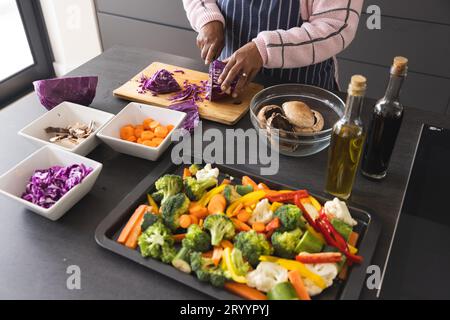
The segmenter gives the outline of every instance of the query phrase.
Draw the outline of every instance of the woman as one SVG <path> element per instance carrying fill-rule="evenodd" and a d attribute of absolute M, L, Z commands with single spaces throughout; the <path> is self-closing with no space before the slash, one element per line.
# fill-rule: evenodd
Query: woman
<path fill-rule="evenodd" d="M 198 32 L 197 44 L 201 51 L 201 56 L 207 65 L 217 57 L 228 63 L 219 80 L 226 92 L 234 78 L 240 74 L 240 79 L 233 94 L 235 98 L 263 67 L 264 74 L 294 82 L 314 85 L 330 90 L 337 90 L 337 69 L 335 55 L 345 49 L 354 38 L 357 28 L 363 0 L 182 0 L 192 27 Z"/>

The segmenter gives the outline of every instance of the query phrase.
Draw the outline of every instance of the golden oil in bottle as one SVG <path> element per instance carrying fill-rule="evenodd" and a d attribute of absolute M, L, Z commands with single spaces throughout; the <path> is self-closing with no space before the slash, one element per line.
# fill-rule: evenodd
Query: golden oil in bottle
<path fill-rule="evenodd" d="M 343 116 L 333 127 L 330 144 L 326 183 L 326 192 L 342 199 L 347 199 L 350 197 L 362 151 L 365 138 L 365 132 L 360 116 L 366 88 L 367 79 L 359 74 L 352 77 L 349 87 L 345 111 Z"/>

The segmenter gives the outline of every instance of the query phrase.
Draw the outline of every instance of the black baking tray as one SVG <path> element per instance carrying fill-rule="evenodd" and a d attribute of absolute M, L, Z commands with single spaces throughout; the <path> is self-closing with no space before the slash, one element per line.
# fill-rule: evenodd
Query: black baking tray
<path fill-rule="evenodd" d="M 168 173 L 182 174 L 183 166 L 173 164 L 169 162 L 162 162 L 129 193 L 110 213 L 100 224 L 96 229 L 95 238 L 98 244 L 106 249 L 116 253 L 175 280 L 185 285 L 200 291 L 214 298 L 226 300 L 235 300 L 241 298 L 223 289 L 214 287 L 207 283 L 200 282 L 195 276 L 183 273 L 171 266 L 150 258 L 143 258 L 138 250 L 132 250 L 116 242 L 122 229 L 137 207 L 147 201 L 146 196 L 148 191 L 153 191 L 155 181 L 161 176 Z M 357 246 L 359 250 L 358 254 L 364 257 L 363 264 L 351 266 L 346 281 L 335 280 L 333 286 L 327 289 L 320 295 L 314 298 L 321 300 L 336 300 L 340 299 L 351 300 L 358 299 L 365 282 L 367 268 L 370 264 L 380 233 L 380 225 L 374 216 L 365 209 L 356 208 L 350 205 L 349 209 L 353 217 L 358 223 L 354 230 L 360 234 Z M 229 175 L 235 178 L 234 182 L 239 182 L 241 176 L 247 175 L 256 181 L 263 182 L 273 189 L 298 189 L 302 186 L 282 184 L 257 175 L 252 175 L 229 166 L 219 165 L 213 165 L 218 167 L 222 176 Z M 322 203 L 329 200 L 324 194 L 309 192 Z"/>

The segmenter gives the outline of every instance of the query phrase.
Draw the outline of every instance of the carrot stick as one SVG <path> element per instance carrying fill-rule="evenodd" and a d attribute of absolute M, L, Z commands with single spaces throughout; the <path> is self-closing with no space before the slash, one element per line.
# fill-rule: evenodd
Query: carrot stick
<path fill-rule="evenodd" d="M 183 179 L 186 179 L 187 177 L 191 177 L 192 175 L 189 169 L 188 168 L 184 168 L 183 173 Z"/>
<path fill-rule="evenodd" d="M 237 219 L 245 223 L 251 218 L 252 214 L 248 212 L 245 210 L 241 210 L 237 216 Z"/>
<path fill-rule="evenodd" d="M 232 243 L 228 240 L 222 240 L 220 246 L 221 244 L 221 247 L 225 248 L 229 248 L 231 251 L 234 247 L 233 243 Z"/>
<path fill-rule="evenodd" d="M 311 300 L 311 299 L 305 287 L 302 279 L 300 274 L 298 270 L 293 270 L 288 273 L 288 277 L 298 296 L 300 300 Z"/>
<path fill-rule="evenodd" d="M 254 223 L 252 226 L 253 230 L 254 230 L 259 233 L 261 233 L 265 231 L 265 225 L 262 223 Z"/>
<path fill-rule="evenodd" d="M 258 190 L 270 190 L 270 189 L 267 185 L 263 183 L 259 183 L 257 186 Z"/>
<path fill-rule="evenodd" d="M 224 213 L 226 206 L 226 201 L 225 197 L 221 194 L 217 194 L 213 196 L 208 205 L 208 213 L 211 214 Z"/>
<path fill-rule="evenodd" d="M 247 176 L 243 176 L 242 179 L 242 183 L 244 186 L 249 185 L 251 185 L 252 186 L 254 191 L 258 190 L 258 186 L 256 182 L 251 179 L 251 178 Z"/>
<path fill-rule="evenodd" d="M 208 209 L 205 207 L 197 203 L 194 202 L 190 204 L 189 211 L 190 215 L 196 216 L 196 217 L 200 219 L 205 218 L 208 214 Z"/>
<path fill-rule="evenodd" d="M 247 224 L 237 219 L 233 218 L 230 219 L 233 221 L 235 228 L 239 230 L 240 231 L 250 231 L 252 228 Z"/>
<path fill-rule="evenodd" d="M 221 183 L 221 185 L 227 185 L 231 184 L 231 181 L 228 179 L 223 179 Z"/>
<path fill-rule="evenodd" d="M 215 266 L 218 266 L 222 257 L 223 249 L 222 247 L 216 246 L 213 251 L 212 259 Z"/>
<path fill-rule="evenodd" d="M 267 300 L 267 299 L 266 295 L 265 295 L 259 291 L 244 284 L 233 282 L 226 282 L 224 286 L 228 291 L 241 297 L 248 300 Z"/>
<path fill-rule="evenodd" d="M 125 244 L 131 232 L 136 226 L 140 227 L 144 214 L 147 212 L 148 206 L 146 205 L 140 205 L 135 211 L 123 229 L 117 241 L 118 243 Z"/>
<path fill-rule="evenodd" d="M 243 203 L 239 203 L 236 208 L 232 211 L 231 217 L 233 217 L 237 215 L 244 207 Z"/>
<path fill-rule="evenodd" d="M 184 233 L 182 234 L 176 234 L 172 236 L 173 240 L 176 242 L 180 242 L 185 238 L 186 234 Z"/>
<path fill-rule="evenodd" d="M 193 215 L 189 215 L 191 219 L 191 224 L 198 224 L 199 222 L 199 218 L 197 216 Z"/>
<path fill-rule="evenodd" d="M 181 215 L 179 219 L 179 224 L 181 228 L 187 228 L 192 224 L 191 217 L 189 215 L 183 214 L 185 215 Z"/>
<path fill-rule="evenodd" d="M 142 232 L 141 224 L 143 219 L 143 217 L 142 217 L 139 224 L 136 225 L 131 231 L 125 243 L 125 246 L 131 249 L 136 249 L 138 245 L 138 239 Z"/>
<path fill-rule="evenodd" d="M 267 224 L 266 229 L 267 232 L 275 230 L 279 228 L 280 226 L 280 219 L 277 217 L 275 217 L 272 221 Z"/>
<path fill-rule="evenodd" d="M 323 252 L 321 253 L 310 254 L 308 253 L 303 253 L 301 254 L 296 256 L 296 260 L 302 263 L 307 264 L 333 263 L 337 263 L 341 261 L 342 259 L 342 254 L 339 252 Z"/>

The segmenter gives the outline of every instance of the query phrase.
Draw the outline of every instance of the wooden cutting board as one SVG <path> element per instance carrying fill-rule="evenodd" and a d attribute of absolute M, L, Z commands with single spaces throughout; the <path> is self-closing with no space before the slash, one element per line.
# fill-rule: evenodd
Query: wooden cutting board
<path fill-rule="evenodd" d="M 150 77 L 156 72 L 161 69 L 165 69 L 171 72 L 178 70 L 182 70 L 186 73 L 174 73 L 174 77 L 181 86 L 186 79 L 191 83 L 199 84 L 203 80 L 208 80 L 208 74 L 201 72 L 158 62 L 154 62 L 132 79 L 117 89 L 113 91 L 114 96 L 127 100 L 142 103 L 150 104 L 164 107 L 168 107 L 171 103 L 167 98 L 173 94 L 161 94 L 157 96 L 153 96 L 150 92 L 144 94 L 138 93 L 139 80 L 142 74 Z M 243 117 L 249 109 L 251 100 L 253 96 L 263 89 L 263 86 L 251 82 L 241 96 L 235 99 L 230 96 L 217 102 L 212 102 L 206 99 L 202 102 L 198 102 L 200 117 L 204 119 L 213 121 L 228 125 L 233 125 Z"/>

